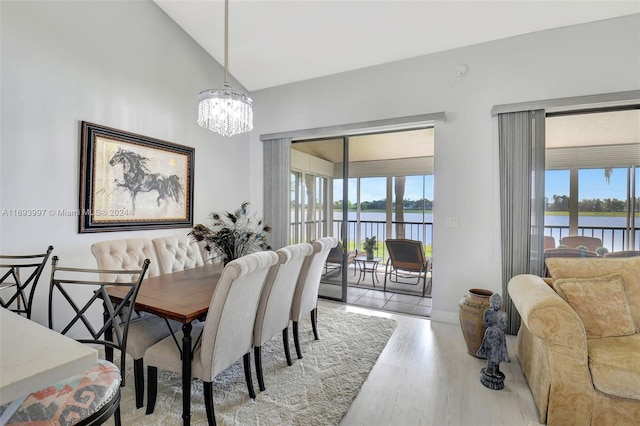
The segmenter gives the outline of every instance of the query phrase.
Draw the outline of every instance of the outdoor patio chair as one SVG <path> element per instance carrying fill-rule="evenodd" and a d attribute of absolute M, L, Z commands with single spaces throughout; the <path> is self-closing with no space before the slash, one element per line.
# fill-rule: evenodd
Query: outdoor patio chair
<path fill-rule="evenodd" d="M 557 248 L 556 247 L 556 245 L 555 238 L 552 236 L 544 236 L 544 250 Z"/>
<path fill-rule="evenodd" d="M 544 251 L 544 256 L 545 262 L 543 272 L 543 277 L 550 277 L 546 265 L 546 259 L 554 257 L 598 257 L 597 253 L 586 250 L 573 248 L 556 248 L 554 249 L 548 249 Z"/>
<path fill-rule="evenodd" d="M 334 247 L 330 250 L 325 263 L 323 278 L 327 278 L 340 275 L 345 261 L 344 254 L 345 252 L 342 243 L 338 242 L 338 245 Z M 357 255 L 357 250 L 351 250 L 346 255 L 346 263 L 347 269 L 350 265 L 355 263 L 355 259 Z M 356 274 L 356 269 L 354 266 L 353 271 L 354 277 Z"/>
<path fill-rule="evenodd" d="M 0 255 L 0 306 L 19 314 L 24 314 L 30 320 L 35 290 L 41 274 L 54 246 L 49 246 L 46 253 L 30 255 Z"/>
<path fill-rule="evenodd" d="M 587 247 L 588 251 L 595 253 L 598 248 L 602 246 L 602 241 L 600 238 L 585 236 L 569 236 L 561 238 L 561 244 L 569 248 L 576 248 L 580 246 L 584 246 Z"/>
<path fill-rule="evenodd" d="M 385 271 L 384 284 L 383 288 L 386 292 L 387 280 L 394 283 L 413 285 L 417 286 L 422 282 L 423 286 L 422 293 L 422 297 L 426 297 L 427 281 L 427 274 L 431 269 L 431 258 L 426 256 L 422 242 L 417 240 L 401 239 L 387 239 L 385 242 L 389 257 L 386 264 Z"/>
<path fill-rule="evenodd" d="M 612 257 L 633 257 L 640 256 L 640 250 L 623 250 L 625 251 L 608 252 L 603 255 L 603 257 L 607 258 Z"/>

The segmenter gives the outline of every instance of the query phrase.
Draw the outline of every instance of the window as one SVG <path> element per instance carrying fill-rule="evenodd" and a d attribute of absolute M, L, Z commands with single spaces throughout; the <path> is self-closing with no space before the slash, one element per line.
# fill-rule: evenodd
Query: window
<path fill-rule="evenodd" d="M 545 210 L 545 235 L 552 235 L 558 245 L 562 237 L 570 235 L 581 235 L 600 238 L 607 251 L 631 250 L 640 248 L 640 212 L 638 208 L 640 193 L 640 109 L 629 110 L 548 116 L 546 137 Z"/>

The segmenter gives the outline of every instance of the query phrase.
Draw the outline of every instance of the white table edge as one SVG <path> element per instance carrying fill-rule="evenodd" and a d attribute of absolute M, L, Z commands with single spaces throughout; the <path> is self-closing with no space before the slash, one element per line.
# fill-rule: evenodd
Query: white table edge
<path fill-rule="evenodd" d="M 61 380 L 86 370 L 98 364 L 98 353 L 96 349 L 77 341 L 3 308 L 0 308 L 0 382 L 0 406 L 53 384 Z M 31 356 L 26 355 L 20 359 L 16 359 L 15 352 L 9 353 L 20 349 L 17 345 L 22 345 L 22 350 L 37 352 L 28 352 Z M 22 339 L 15 340 L 18 329 L 23 334 Z M 64 353 L 55 351 L 64 348 Z M 51 354 L 63 354 L 55 357 Z"/>

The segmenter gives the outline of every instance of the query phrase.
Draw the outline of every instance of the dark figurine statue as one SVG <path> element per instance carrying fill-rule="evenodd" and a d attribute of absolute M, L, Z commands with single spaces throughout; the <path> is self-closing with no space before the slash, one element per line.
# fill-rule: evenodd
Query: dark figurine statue
<path fill-rule="evenodd" d="M 478 357 L 487 358 L 487 367 L 481 369 L 482 376 L 480 380 L 483 385 L 489 388 L 496 390 L 503 389 L 505 376 L 500 370 L 498 365 L 502 362 L 510 362 L 507 349 L 505 333 L 508 325 L 508 321 L 506 312 L 500 310 L 502 305 L 502 298 L 498 293 L 494 293 L 490 298 L 490 309 L 485 310 L 483 318 L 483 322 L 486 329 L 481 346 L 477 352 Z"/>

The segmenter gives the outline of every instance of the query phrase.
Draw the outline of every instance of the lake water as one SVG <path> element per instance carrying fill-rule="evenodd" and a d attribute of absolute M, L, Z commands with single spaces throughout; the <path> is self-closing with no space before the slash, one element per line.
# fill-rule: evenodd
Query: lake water
<path fill-rule="evenodd" d="M 379 240 L 386 237 L 384 224 L 386 217 L 386 212 L 362 212 L 360 216 L 361 221 L 374 222 L 383 222 L 379 224 L 363 223 L 360 232 L 361 237 L 376 235 Z M 579 227 L 625 228 L 626 224 L 626 218 L 622 217 L 600 216 L 580 216 L 579 221 Z M 613 231 L 609 229 L 604 231 L 604 236 L 600 230 L 595 231 L 594 236 L 603 238 L 603 245 L 611 251 L 618 251 L 623 249 L 623 229 Z M 426 241 L 428 245 L 432 240 L 432 226 L 413 226 L 406 230 L 406 237 Z M 420 222 L 433 223 L 433 213 L 427 213 L 405 213 L 404 222 Z M 569 216 L 545 216 L 545 226 L 569 227 Z M 558 243 L 560 239 L 560 229 L 553 229 L 553 235 Z M 356 221 L 357 212 L 348 212 L 349 221 Z M 334 221 L 340 221 L 342 217 L 341 212 L 334 212 Z M 636 232 L 636 248 L 640 246 L 640 232 Z M 640 217 L 635 217 L 635 227 L 640 229 Z M 350 225 L 350 235 L 355 235 L 355 225 Z M 562 236 L 566 236 L 568 232 L 565 228 Z M 591 235 L 589 231 L 584 235 Z"/>

